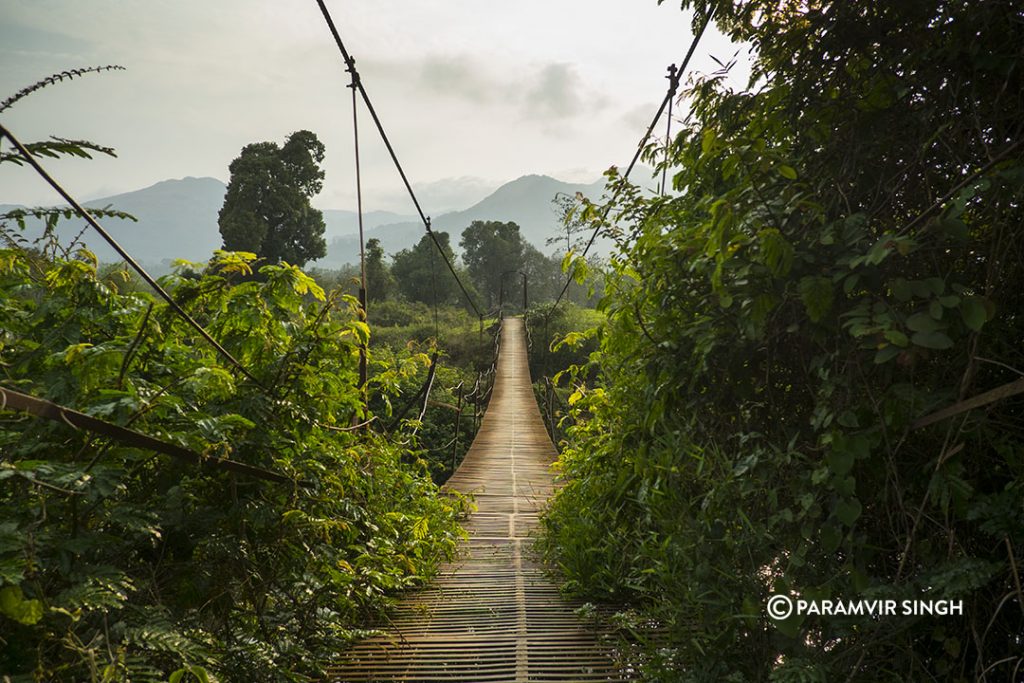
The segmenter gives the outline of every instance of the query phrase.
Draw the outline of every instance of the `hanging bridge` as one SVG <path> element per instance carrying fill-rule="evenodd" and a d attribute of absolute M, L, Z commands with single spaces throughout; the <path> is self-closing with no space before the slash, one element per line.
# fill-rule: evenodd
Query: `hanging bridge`
<path fill-rule="evenodd" d="M 634 669 L 620 663 L 613 639 L 574 611 L 577 606 L 562 599 L 557 587 L 529 551 L 541 509 L 555 488 L 550 467 L 557 454 L 547 434 L 533 394 L 527 360 L 524 324 L 517 318 L 503 320 L 500 351 L 491 399 L 480 429 L 464 461 L 446 485 L 448 489 L 473 496 L 478 508 L 465 525 L 469 533 L 458 561 L 445 565 L 434 582 L 402 603 L 393 618 L 382 625 L 381 634 L 356 643 L 323 677 L 332 682 L 428 682 L 629 681 L 637 678 Z M 208 470 L 226 470 L 252 478 L 302 487 L 309 482 L 294 482 L 283 473 L 224 458 L 213 458 L 181 446 L 58 404 L 0 386 L 0 401 L 6 408 L 71 425 L 135 447 L 151 450 Z M 362 101 L 441 260 L 482 325 L 487 315 L 463 282 L 449 255 L 442 247 L 418 199 L 323 0 L 316 0 L 351 78 L 357 208 L 360 244 L 364 243 L 357 98 Z M 20 156 L 125 261 L 167 306 L 259 391 L 273 397 L 273 391 L 171 296 L 51 174 L 14 134 L 0 124 L 0 139 L 7 139 Z M 679 69 L 669 67 L 669 88 L 622 176 L 628 179 L 667 108 L 666 148 L 670 138 L 671 108 L 682 75 L 711 17 L 706 15 Z M 577 260 L 573 261 L 561 290 L 544 319 L 549 320 L 575 279 Z M 578 258 L 586 258 L 615 199 L 613 194 Z M 436 292 L 433 303 L 435 335 L 441 337 Z M 360 383 L 366 381 L 366 348 L 361 348 Z M 365 263 L 358 299 L 366 311 Z M 431 382 L 429 378 L 422 397 L 425 410 Z M 74 71 L 78 74 L 115 67 Z M 372 419 L 353 427 L 368 428 Z"/>
<path fill-rule="evenodd" d="M 460 559 L 443 567 L 435 582 L 402 603 L 382 634 L 357 643 L 325 677 L 331 682 L 368 681 L 469 681 L 630 681 L 625 670 L 616 665 L 612 640 L 573 612 L 577 606 L 561 599 L 558 588 L 530 553 L 531 536 L 538 524 L 538 514 L 555 487 L 550 468 L 556 454 L 535 401 L 528 367 L 523 320 L 507 317 L 502 324 L 496 376 L 492 396 L 478 433 L 463 462 L 445 487 L 474 497 L 478 509 L 465 524 L 470 537 L 464 542 Z"/>

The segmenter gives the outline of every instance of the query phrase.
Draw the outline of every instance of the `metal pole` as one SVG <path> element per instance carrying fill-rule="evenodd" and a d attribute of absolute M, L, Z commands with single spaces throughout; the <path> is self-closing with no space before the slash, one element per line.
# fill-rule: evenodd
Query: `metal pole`
<path fill-rule="evenodd" d="M 460 432 L 461 418 L 463 398 L 463 386 L 461 382 L 459 386 L 457 407 L 455 427 L 455 432 L 453 444 L 451 469 L 453 473 L 456 468 L 457 460 L 459 436 Z"/>

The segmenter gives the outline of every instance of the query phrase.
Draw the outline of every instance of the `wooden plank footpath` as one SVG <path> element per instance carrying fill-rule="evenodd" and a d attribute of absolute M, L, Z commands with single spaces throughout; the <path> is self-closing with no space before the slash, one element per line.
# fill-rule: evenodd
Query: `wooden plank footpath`
<path fill-rule="evenodd" d="M 474 496 L 478 508 L 466 524 L 469 535 L 458 561 L 445 566 L 433 584 L 402 603 L 384 634 L 356 643 L 328 673 L 327 680 L 335 682 L 373 681 L 439 682 L 620 681 L 631 679 L 613 663 L 612 644 L 574 614 L 575 605 L 562 600 L 557 588 L 530 553 L 530 537 L 537 526 L 540 509 L 555 488 L 549 466 L 557 455 L 540 415 L 531 386 L 522 319 L 504 319 L 494 389 L 480 429 L 461 466 L 445 486 Z"/>

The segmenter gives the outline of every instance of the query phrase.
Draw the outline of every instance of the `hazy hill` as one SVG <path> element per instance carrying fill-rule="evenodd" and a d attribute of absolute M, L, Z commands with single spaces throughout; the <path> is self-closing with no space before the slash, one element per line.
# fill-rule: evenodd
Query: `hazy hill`
<path fill-rule="evenodd" d="M 218 179 L 188 177 L 183 179 L 162 181 L 144 189 L 102 198 L 84 203 L 87 208 L 111 207 L 134 215 L 139 221 L 104 219 L 101 223 L 119 243 L 139 261 L 151 265 L 180 258 L 192 260 L 205 260 L 213 250 L 220 246 L 220 237 L 216 223 L 217 214 L 223 202 L 226 186 Z M 83 234 L 82 240 L 103 261 L 117 260 L 116 253 L 90 229 Z M 59 223 L 58 232 L 64 242 L 69 241 L 85 227 L 85 221 L 75 219 Z M 32 237 L 40 235 L 41 227 L 30 228 L 25 235 Z"/>
<path fill-rule="evenodd" d="M 222 244 L 216 221 L 226 190 L 225 184 L 214 178 L 188 178 L 166 180 L 142 189 L 86 202 L 87 207 L 111 207 L 136 215 L 138 222 L 105 219 L 103 224 L 121 245 L 138 260 L 158 273 L 165 272 L 173 259 L 204 261 Z M 453 245 L 457 247 L 461 232 L 474 220 L 513 221 L 520 225 L 527 240 L 547 254 L 556 249 L 546 245 L 546 240 L 562 234 L 553 200 L 558 193 L 573 195 L 578 192 L 597 200 L 605 183 L 602 179 L 590 184 L 571 184 L 544 175 L 527 175 L 505 184 L 468 209 L 433 216 L 434 228 L 451 233 Z M 370 211 L 363 215 L 367 239 L 378 237 L 389 255 L 413 245 L 423 236 L 423 225 L 415 217 L 384 211 Z M 324 211 L 328 256 L 312 266 L 333 267 L 358 261 L 357 217 L 353 211 L 329 209 Z M 104 261 L 116 260 L 115 252 L 90 230 L 83 233 L 83 241 Z M 59 233 L 66 244 L 86 226 L 81 220 L 61 221 Z M 41 226 L 29 227 L 26 235 L 33 237 L 41 234 Z M 16 206 L 0 205 L 0 214 Z"/>
<path fill-rule="evenodd" d="M 217 218 L 227 187 L 219 179 L 187 177 L 182 179 L 166 180 L 142 189 L 85 202 L 87 208 L 111 207 L 131 214 L 138 218 L 138 223 L 125 220 L 105 219 L 101 223 L 123 247 L 139 261 L 159 271 L 166 270 L 168 264 L 175 259 L 205 261 L 222 243 L 217 224 Z M 355 212 L 343 210 L 325 210 L 324 214 L 326 226 L 325 234 L 328 240 L 358 234 L 358 222 Z M 116 260 L 116 253 L 103 240 L 88 230 L 82 235 L 82 241 L 104 261 Z M 410 219 L 410 217 L 388 211 L 375 211 L 364 214 L 364 227 L 369 228 Z M 77 235 L 86 224 L 80 220 L 72 220 L 59 223 L 58 234 L 66 244 Z M 29 226 L 25 235 L 32 239 L 41 234 L 41 226 Z M 13 205 L 0 205 L 0 213 L 17 207 Z"/>
<path fill-rule="evenodd" d="M 329 244 L 334 239 L 358 235 L 358 217 L 355 211 L 333 209 L 323 210 L 325 225 L 325 236 Z M 363 214 L 364 231 L 383 225 L 398 223 L 413 220 L 413 216 L 399 214 L 388 211 L 371 211 Z"/>
<path fill-rule="evenodd" d="M 553 200 L 558 193 L 573 195 L 578 191 L 593 199 L 599 199 L 604 185 L 603 179 L 590 184 L 571 184 L 543 175 L 527 175 L 505 184 L 476 204 L 466 210 L 447 213 L 431 218 L 434 229 L 449 232 L 452 236 L 452 243 L 456 248 L 462 231 L 474 220 L 512 221 L 520 225 L 524 238 L 546 254 L 556 248 L 546 246 L 547 239 L 563 234 Z M 378 227 L 366 232 L 366 238 L 379 238 L 386 252 L 390 254 L 411 246 L 419 240 L 424 231 L 421 222 L 405 221 Z M 358 240 L 352 237 L 333 240 L 328 246 L 328 256 L 320 264 L 333 266 L 355 261 L 358 257 Z"/>

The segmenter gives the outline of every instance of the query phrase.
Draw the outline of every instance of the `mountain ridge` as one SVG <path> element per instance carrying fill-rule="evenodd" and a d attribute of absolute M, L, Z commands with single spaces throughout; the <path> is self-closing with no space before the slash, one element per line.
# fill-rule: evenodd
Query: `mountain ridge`
<path fill-rule="evenodd" d="M 187 176 L 179 179 L 165 179 L 142 188 L 84 202 L 87 208 L 112 208 L 137 216 L 139 222 L 104 220 L 104 226 L 123 247 L 139 261 L 166 273 L 173 260 L 205 261 L 222 244 L 216 220 L 226 192 L 226 185 L 217 178 Z M 557 194 L 573 195 L 580 193 L 594 200 L 599 199 L 605 184 L 603 177 L 591 183 L 568 183 L 544 174 L 527 174 L 503 184 L 481 200 L 466 209 L 442 213 L 431 220 L 434 229 L 449 232 L 456 248 L 463 230 L 475 220 L 513 221 L 520 225 L 524 238 L 545 253 L 549 251 L 545 241 L 557 237 L 561 230 L 557 209 L 552 202 Z M 417 217 L 389 211 L 368 211 L 363 216 L 365 238 L 379 238 L 386 253 L 391 254 L 414 245 L 423 236 L 423 226 Z M 355 212 L 344 209 L 324 209 L 328 255 L 310 266 L 332 268 L 358 261 L 358 220 Z M 100 238 L 86 231 L 81 239 L 104 263 L 119 260 L 115 251 Z M 59 222 L 57 233 L 62 241 L 68 242 L 82 231 L 84 221 L 72 219 Z M 25 237 L 31 239 L 41 234 L 42 225 L 27 226 Z M 3 203 L 0 213 L 24 206 Z"/>

